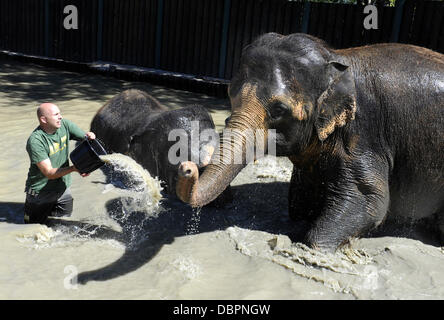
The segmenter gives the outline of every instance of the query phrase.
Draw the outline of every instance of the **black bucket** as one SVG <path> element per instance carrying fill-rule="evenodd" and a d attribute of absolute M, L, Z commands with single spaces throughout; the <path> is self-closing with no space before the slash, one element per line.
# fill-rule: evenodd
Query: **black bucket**
<path fill-rule="evenodd" d="M 75 167 L 79 170 L 80 173 L 89 173 L 99 168 L 105 164 L 99 157 L 99 156 L 108 154 L 101 145 L 95 138 L 94 140 L 84 139 L 70 154 L 70 158 Z"/>

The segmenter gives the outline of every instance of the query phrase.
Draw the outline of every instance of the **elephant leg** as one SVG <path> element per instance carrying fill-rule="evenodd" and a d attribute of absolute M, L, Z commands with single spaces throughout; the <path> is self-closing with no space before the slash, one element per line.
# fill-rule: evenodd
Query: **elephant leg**
<path fill-rule="evenodd" d="M 297 221 L 302 221 L 312 222 L 322 209 L 325 199 L 325 187 L 316 171 L 312 168 L 308 169 L 302 169 L 294 166 L 291 179 L 288 198 L 289 202 L 289 215 L 292 220 Z"/>
<path fill-rule="evenodd" d="M 364 159 L 354 159 L 354 161 L 340 168 L 338 173 L 333 180 L 328 181 L 324 206 L 321 213 L 306 236 L 305 242 L 312 247 L 331 251 L 343 244 L 349 241 L 350 238 L 364 234 L 379 225 L 384 219 L 387 213 L 389 202 L 388 171 L 388 165 L 377 159 L 369 159 L 367 154 Z"/>

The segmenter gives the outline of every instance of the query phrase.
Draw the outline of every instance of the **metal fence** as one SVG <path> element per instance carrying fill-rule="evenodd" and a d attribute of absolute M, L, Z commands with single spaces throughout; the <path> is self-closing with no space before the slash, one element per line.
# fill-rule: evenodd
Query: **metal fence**
<path fill-rule="evenodd" d="M 305 32 L 326 40 L 332 47 L 341 48 L 379 42 L 398 42 L 418 44 L 444 53 L 444 1 L 397 0 L 397 7 L 378 7 L 378 29 L 365 30 L 362 22 L 366 16 L 363 5 L 319 3 L 303 1 L 267 0 L 0 0 L 0 50 L 78 62 L 104 61 L 192 75 L 196 77 L 207 77 L 229 80 L 238 66 L 243 47 L 260 34 L 271 31 L 286 34 L 297 32 Z M 78 10 L 78 29 L 64 29 L 63 22 L 65 15 L 63 9 L 68 5 L 74 5 Z"/>

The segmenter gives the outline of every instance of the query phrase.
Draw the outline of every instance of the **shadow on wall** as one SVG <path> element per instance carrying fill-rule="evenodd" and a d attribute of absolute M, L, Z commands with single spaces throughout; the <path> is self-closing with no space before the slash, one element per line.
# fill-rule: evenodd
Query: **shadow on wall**
<path fill-rule="evenodd" d="M 168 108 L 175 108 L 195 104 L 204 105 L 209 111 L 224 110 L 229 110 L 229 101 L 191 92 L 176 90 L 154 85 L 144 82 L 130 82 L 91 73 L 80 73 L 62 70 L 30 63 L 19 62 L 4 56 L 0 60 L 0 85 L 3 89 L 2 93 L 12 104 L 22 105 L 32 103 L 36 101 L 64 101 L 74 99 L 81 99 L 99 102 L 103 104 L 113 96 L 127 89 L 133 88 L 143 90 L 152 95 Z"/>

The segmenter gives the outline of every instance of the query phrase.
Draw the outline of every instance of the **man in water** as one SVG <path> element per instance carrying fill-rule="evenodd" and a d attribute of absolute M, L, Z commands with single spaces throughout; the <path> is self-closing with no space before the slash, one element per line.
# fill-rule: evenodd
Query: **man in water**
<path fill-rule="evenodd" d="M 86 137 L 89 139 L 95 139 L 95 134 L 91 132 L 86 133 L 71 121 L 63 119 L 60 111 L 57 105 L 50 103 L 42 103 L 37 110 L 37 116 L 39 121 L 39 125 L 32 133 L 27 142 L 26 149 L 29 155 L 31 164 L 28 173 L 25 190 L 26 194 L 26 198 L 24 210 L 24 219 L 25 223 L 45 223 L 48 216 L 70 216 L 73 209 L 73 199 L 70 192 L 71 178 L 70 172 L 78 171 L 72 164 L 70 167 L 68 158 L 69 154 L 68 143 L 70 139 L 81 140 Z M 84 177 L 88 174 L 80 174 Z"/>

